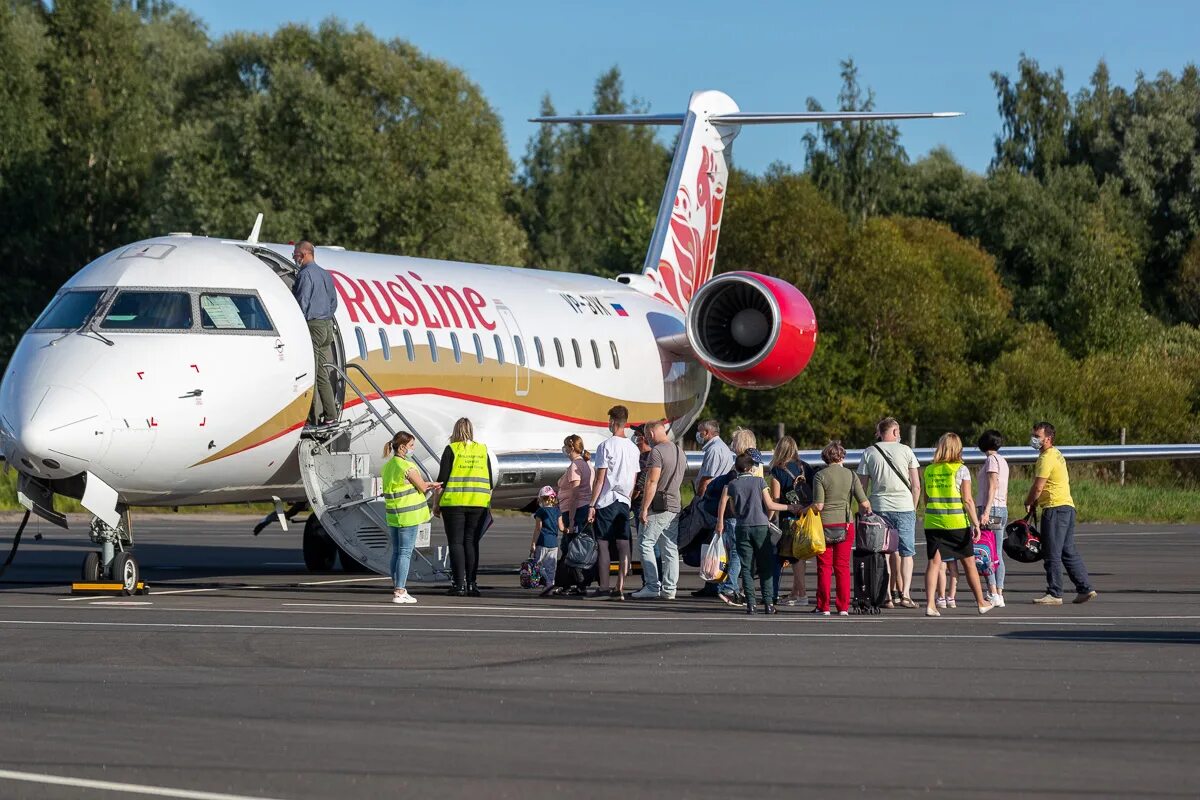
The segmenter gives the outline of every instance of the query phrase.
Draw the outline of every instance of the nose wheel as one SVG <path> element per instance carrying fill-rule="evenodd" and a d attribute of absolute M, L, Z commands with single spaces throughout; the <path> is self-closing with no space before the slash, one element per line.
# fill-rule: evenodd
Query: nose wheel
<path fill-rule="evenodd" d="M 115 528 L 108 525 L 98 518 L 93 518 L 90 533 L 91 540 L 100 546 L 100 550 L 87 553 L 83 561 L 81 573 L 82 580 L 86 583 L 109 581 L 120 585 L 121 593 L 131 595 L 138 591 L 141 580 L 139 563 L 129 551 L 133 543 L 127 515 L 123 515 L 120 525 Z"/>

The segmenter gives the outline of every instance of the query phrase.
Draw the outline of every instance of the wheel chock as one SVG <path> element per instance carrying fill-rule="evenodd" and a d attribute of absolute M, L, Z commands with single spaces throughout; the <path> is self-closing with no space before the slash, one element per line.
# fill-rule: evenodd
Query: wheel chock
<path fill-rule="evenodd" d="M 102 582 L 75 582 L 71 584 L 71 595 L 84 595 L 88 594 L 99 595 L 114 595 L 127 596 L 131 594 L 140 595 L 149 595 L 149 586 L 143 581 L 139 581 L 132 592 L 127 592 L 121 582 L 100 581 Z"/>

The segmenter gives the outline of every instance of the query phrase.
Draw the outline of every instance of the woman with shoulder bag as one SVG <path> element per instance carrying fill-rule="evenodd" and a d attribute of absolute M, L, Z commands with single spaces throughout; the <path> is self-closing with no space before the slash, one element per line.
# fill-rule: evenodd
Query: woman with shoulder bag
<path fill-rule="evenodd" d="M 776 445 L 769 471 L 771 496 L 776 502 L 794 505 L 808 506 L 812 501 L 812 485 L 814 470 L 799 458 L 797 444 L 791 436 L 783 436 Z M 790 553 L 779 556 L 776 568 L 776 591 L 780 590 L 780 581 L 784 560 L 791 563 L 793 578 L 792 590 L 788 598 L 782 601 L 786 606 L 808 606 L 805 578 L 806 561 L 791 558 Z M 777 523 L 784 533 L 784 541 L 789 543 L 791 523 L 797 518 L 788 512 L 778 512 Z"/>
<path fill-rule="evenodd" d="M 816 474 L 813 507 L 820 512 L 826 543 L 826 550 L 817 557 L 817 590 L 816 613 L 830 616 L 829 601 L 831 573 L 836 573 L 836 606 L 839 616 L 848 616 L 852 592 L 850 567 L 855 538 L 853 504 L 857 503 L 863 513 L 871 513 L 871 505 L 860 483 L 852 472 L 842 465 L 847 453 L 840 441 L 834 440 L 821 451 L 822 459 L 828 466 Z"/>

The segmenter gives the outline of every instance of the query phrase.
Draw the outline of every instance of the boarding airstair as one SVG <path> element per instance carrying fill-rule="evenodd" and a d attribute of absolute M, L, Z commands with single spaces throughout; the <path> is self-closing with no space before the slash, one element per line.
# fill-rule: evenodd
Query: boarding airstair
<path fill-rule="evenodd" d="M 389 574 L 391 551 L 379 476 L 372 468 L 368 441 L 378 443 L 382 437 L 369 435 L 382 426 L 392 438 L 400 428 L 412 433 L 421 449 L 412 456 L 426 479 L 432 481 L 431 471 L 435 471 L 440 460 L 428 443 L 360 365 L 350 363 L 344 368 L 330 366 L 339 380 L 360 399 L 363 412 L 350 420 L 345 413 L 337 424 L 306 431 L 299 442 L 298 455 L 301 476 L 312 511 L 304 532 L 304 556 L 307 567 L 315 571 L 331 569 L 340 548 L 343 567 L 353 571 L 357 565 L 381 574 Z M 448 580 L 445 548 L 432 548 L 429 522 L 420 528 L 408 579 L 428 582 Z M 353 371 L 370 389 L 370 395 L 349 375 Z"/>

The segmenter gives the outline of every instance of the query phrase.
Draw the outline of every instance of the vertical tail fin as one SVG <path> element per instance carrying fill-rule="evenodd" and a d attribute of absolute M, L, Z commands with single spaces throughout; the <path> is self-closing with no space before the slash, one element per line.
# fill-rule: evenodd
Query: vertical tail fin
<path fill-rule="evenodd" d="M 530 121 L 554 123 L 665 125 L 682 126 L 642 273 L 654 283 L 656 297 L 684 311 L 700 286 L 712 276 L 725 200 L 732 143 L 743 125 L 924 119 L 960 116 L 958 112 L 888 112 L 860 111 L 810 112 L 741 112 L 733 99 L 718 90 L 694 91 L 685 114 L 613 114 L 540 117 Z"/>
<path fill-rule="evenodd" d="M 741 127 L 712 123 L 710 116 L 739 112 L 736 103 L 724 93 L 709 90 L 693 93 L 689 101 L 642 272 L 657 285 L 656 296 L 684 311 L 696 290 L 713 274 L 728 179 L 728 163 L 732 143 Z"/>

